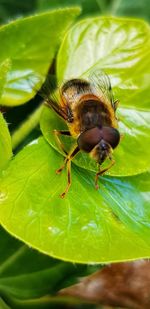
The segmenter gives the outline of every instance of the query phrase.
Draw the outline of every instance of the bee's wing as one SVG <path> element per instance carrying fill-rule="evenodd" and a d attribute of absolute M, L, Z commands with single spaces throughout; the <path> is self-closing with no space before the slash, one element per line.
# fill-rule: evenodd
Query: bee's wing
<path fill-rule="evenodd" d="M 54 93 L 55 88 L 56 90 L 56 81 L 54 76 L 50 74 L 44 79 L 43 77 L 39 76 L 35 78 L 35 76 L 30 74 L 29 78 L 27 80 L 28 84 L 28 88 L 32 90 L 36 96 L 36 94 L 37 94 L 46 101 L 51 97 L 53 99 L 58 103 L 58 98 Z"/>
<path fill-rule="evenodd" d="M 49 74 L 46 79 L 41 88 L 39 89 L 35 89 L 37 88 L 33 85 L 32 84 L 32 88 L 36 95 L 37 92 L 44 100 L 44 104 L 50 108 L 51 108 L 60 116 L 64 119 L 67 120 L 68 118 L 68 113 L 67 109 L 61 107 L 59 103 L 59 88 L 60 87 L 56 86 L 56 78 L 52 75 Z M 33 84 L 30 79 L 29 83 L 31 88 L 31 83 Z M 40 83 L 40 80 L 39 81 Z"/>
<path fill-rule="evenodd" d="M 44 82 L 41 88 L 38 92 L 39 95 L 43 98 L 46 103 L 47 103 L 51 100 L 55 101 L 55 104 L 56 102 L 59 106 L 59 96 L 57 95 L 58 89 L 57 83 L 56 79 L 54 75 L 48 74 L 45 81 Z"/>
<path fill-rule="evenodd" d="M 94 92 L 103 100 L 108 102 L 113 106 L 114 99 L 113 96 L 110 79 L 109 78 L 107 74 L 103 71 L 101 70 L 97 70 L 90 73 L 89 78 L 91 85 L 91 86 Z"/>

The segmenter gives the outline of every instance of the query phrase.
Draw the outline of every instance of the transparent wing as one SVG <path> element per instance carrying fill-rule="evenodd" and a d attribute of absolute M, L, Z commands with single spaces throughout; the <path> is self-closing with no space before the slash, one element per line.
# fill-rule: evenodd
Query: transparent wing
<path fill-rule="evenodd" d="M 34 83 L 32 79 L 32 82 L 30 78 L 29 82 L 30 86 L 35 93 L 36 96 L 37 92 L 44 100 L 44 104 L 49 107 L 53 109 L 56 113 L 64 119 L 67 120 L 70 115 L 69 113 L 70 111 L 66 108 L 64 108 L 60 105 L 59 88 L 56 84 L 57 84 L 55 76 L 49 74 L 46 79 L 41 88 L 39 90 L 38 86 L 37 89 Z M 39 80 L 39 85 L 40 83 L 40 78 Z"/>
<path fill-rule="evenodd" d="M 50 97 L 51 96 L 58 101 L 58 99 L 54 93 L 54 91 L 56 88 L 56 84 L 55 77 L 52 75 L 48 75 L 45 81 L 45 78 L 41 76 L 37 76 L 30 74 L 31 75 L 27 78 L 28 88 L 30 92 L 32 90 L 35 95 L 38 94 L 45 100 L 47 101 Z"/>
<path fill-rule="evenodd" d="M 108 76 L 104 71 L 100 70 L 95 70 L 97 71 L 92 71 L 89 76 L 89 79 L 93 90 L 97 92 L 96 93 L 106 101 L 106 100 L 110 102 L 113 105 L 114 100 L 112 91 L 111 84 L 110 80 Z"/>
<path fill-rule="evenodd" d="M 59 106 L 59 101 L 58 88 L 56 78 L 54 75 L 48 74 L 46 79 L 43 84 L 41 88 L 38 92 L 39 94 L 47 103 L 52 100 L 56 102 Z"/>

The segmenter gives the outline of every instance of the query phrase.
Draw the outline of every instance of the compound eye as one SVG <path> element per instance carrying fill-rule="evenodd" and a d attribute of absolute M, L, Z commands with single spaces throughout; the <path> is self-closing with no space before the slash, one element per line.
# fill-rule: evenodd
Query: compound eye
<path fill-rule="evenodd" d="M 119 143 L 120 139 L 120 134 L 118 130 L 114 128 L 110 127 L 103 127 L 102 130 L 103 139 L 108 143 L 110 144 L 113 149 L 116 148 L 116 147 Z"/>
<path fill-rule="evenodd" d="M 80 149 L 86 152 L 90 152 L 100 141 L 102 138 L 102 134 L 101 130 L 97 127 L 94 127 L 94 128 L 87 130 L 80 134 L 80 136 L 78 138 L 77 142 Z"/>

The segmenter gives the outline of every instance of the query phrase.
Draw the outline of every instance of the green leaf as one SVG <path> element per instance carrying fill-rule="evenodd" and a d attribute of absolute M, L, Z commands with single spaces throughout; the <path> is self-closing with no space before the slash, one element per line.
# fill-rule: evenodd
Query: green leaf
<path fill-rule="evenodd" d="M 100 188 L 97 192 L 94 187 L 94 174 L 83 169 L 75 167 L 72 163 L 72 185 L 65 199 L 61 199 L 59 195 L 65 189 L 66 183 L 66 170 L 60 175 L 56 175 L 55 171 L 63 162 L 62 157 L 50 147 L 41 137 L 40 139 L 33 142 L 18 154 L 11 163 L 1 179 L 0 213 L 1 223 L 9 232 L 38 250 L 51 256 L 66 260 L 85 263 L 94 262 L 104 262 L 130 260 L 138 258 L 150 257 L 150 241 L 149 234 L 150 230 L 149 183 L 150 178 L 148 173 L 134 177 L 117 178 L 109 177 L 100 177 Z"/>
<path fill-rule="evenodd" d="M 67 29 L 73 21 L 75 17 L 79 14 L 80 10 L 79 8 L 73 8 L 67 9 L 67 8 L 29 17 L 12 22 L 11 23 L 0 28 L 0 39 L 1 43 L 0 58 L 0 62 L 5 61 L 8 57 L 12 62 L 12 67 L 7 76 L 7 83 L 5 86 L 5 91 L 1 99 L 0 103 L 4 105 L 16 105 L 23 104 L 35 95 L 35 88 L 39 89 L 45 77 L 54 57 L 59 44 Z"/>
<path fill-rule="evenodd" d="M 0 114 L 0 170 L 6 167 L 6 166 L 12 155 L 12 150 L 11 139 L 7 125 L 1 113 Z"/>
<path fill-rule="evenodd" d="M 123 138 L 118 146 L 114 151 L 113 156 L 115 160 L 115 164 L 107 173 L 108 175 L 117 176 L 126 176 L 139 174 L 143 172 L 148 171 L 150 167 L 150 163 L 149 159 L 150 155 L 150 151 L 148 146 L 150 143 L 150 126 L 149 122 L 150 116 L 150 112 L 146 111 L 138 110 L 133 109 L 121 108 L 118 113 L 120 119 L 119 124 L 119 131 L 123 134 Z M 57 143 L 53 130 L 57 129 L 60 130 L 66 130 L 67 128 L 64 122 L 57 116 L 55 112 L 50 109 L 45 107 L 42 113 L 41 118 L 41 129 L 45 138 L 51 146 L 55 148 L 59 152 L 64 155 L 64 153 L 60 149 Z M 90 158 L 89 154 L 81 152 L 72 160 L 75 164 L 81 167 L 93 171 L 98 171 L 98 166 L 94 160 Z M 65 137 L 61 136 L 60 138 L 67 151 L 77 142 L 71 137 Z M 110 160 L 106 160 L 102 167 L 108 166 Z"/>
<path fill-rule="evenodd" d="M 0 228 L 0 241 L 1 245 L 0 250 L 0 295 L 5 297 L 8 301 L 9 306 L 12 300 L 31 300 L 49 295 L 59 290 L 59 288 L 63 287 L 62 283 L 67 279 L 78 275 L 83 273 L 85 274 L 86 267 L 80 265 L 78 266 L 73 265 L 73 264 L 60 261 L 53 259 L 34 250 L 25 245 L 9 235 L 6 231 Z M 44 303 L 45 299 L 37 299 L 37 304 L 42 302 L 44 308 Z M 47 301 L 52 302 L 52 299 L 47 297 Z M 24 306 L 26 303 L 24 301 Z M 17 306 L 14 308 L 18 308 Z"/>
<path fill-rule="evenodd" d="M 106 17 L 98 17 L 96 18 L 89 18 L 77 23 L 67 34 L 60 48 L 57 60 L 57 70 L 58 80 L 60 81 L 81 76 L 87 77 L 91 71 L 95 70 L 103 69 L 110 77 L 115 97 L 121 101 L 120 106 L 129 106 L 135 108 L 145 108 L 149 109 L 150 96 L 149 92 L 150 82 L 150 59 L 149 55 L 150 43 L 150 28 L 144 21 L 140 20 L 124 18 Z"/>

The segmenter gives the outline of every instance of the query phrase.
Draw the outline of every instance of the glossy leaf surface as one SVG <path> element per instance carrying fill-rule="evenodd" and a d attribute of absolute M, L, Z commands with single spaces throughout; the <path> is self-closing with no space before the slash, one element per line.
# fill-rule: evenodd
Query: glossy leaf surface
<path fill-rule="evenodd" d="M 0 28 L 0 39 L 1 43 L 0 58 L 0 62 L 4 62 L 8 57 L 12 62 L 12 66 L 7 77 L 7 83 L 5 86 L 5 91 L 0 101 L 1 104 L 6 105 L 18 105 L 26 102 L 35 95 L 35 89 L 39 89 L 43 82 L 54 57 L 59 44 L 64 34 L 69 26 L 73 21 L 75 17 L 79 14 L 80 10 L 79 8 L 72 8 L 68 9 L 61 9 L 34 16 L 29 17 L 12 22 Z"/>
<path fill-rule="evenodd" d="M 100 182 L 100 188 L 97 192 L 94 187 L 94 174 L 83 169 L 75 167 L 72 163 L 72 184 L 69 192 L 65 199 L 60 199 L 59 194 L 63 192 L 66 185 L 66 170 L 60 175 L 56 175 L 55 171 L 63 162 L 63 157 L 53 150 L 42 137 L 32 143 L 19 153 L 10 164 L 7 170 L 3 174 L 0 186 L 1 190 L 0 199 L 0 212 L 1 224 L 11 233 L 33 247 L 51 256 L 66 260 L 77 262 L 104 262 L 128 260 L 150 256 L 150 245 L 149 232 L 150 228 L 149 187 L 150 178 L 148 173 L 134 177 L 117 178 L 109 177 L 101 177 Z"/>
<path fill-rule="evenodd" d="M 93 71 L 95 72 L 100 69 L 104 70 L 110 77 L 115 97 L 115 99 L 120 99 L 120 106 L 129 106 L 135 108 L 144 108 L 149 109 L 150 95 L 149 96 L 150 78 L 150 59 L 149 55 L 150 43 L 150 28 L 144 21 L 125 18 L 105 17 L 84 19 L 75 25 L 66 36 L 60 49 L 57 64 L 57 68 L 58 80 L 60 81 L 81 76 L 86 77 Z"/>

